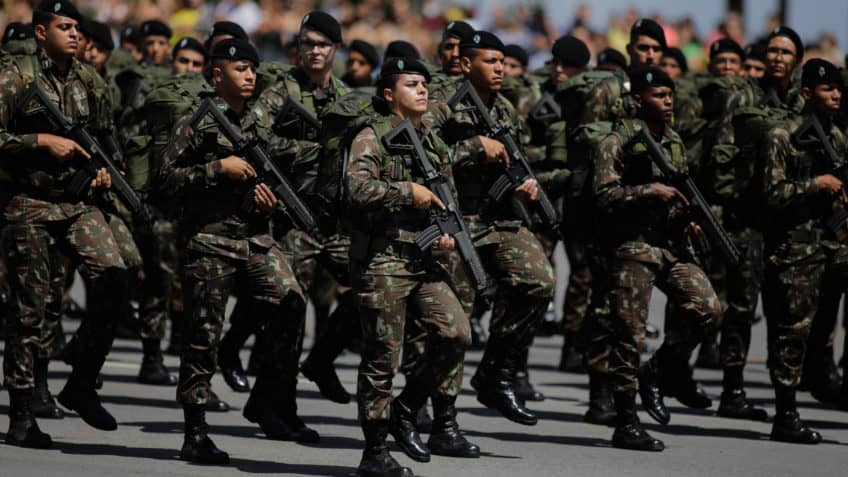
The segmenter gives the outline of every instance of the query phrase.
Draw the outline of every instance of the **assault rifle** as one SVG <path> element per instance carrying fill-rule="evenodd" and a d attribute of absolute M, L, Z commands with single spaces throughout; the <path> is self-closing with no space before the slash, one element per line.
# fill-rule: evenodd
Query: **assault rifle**
<path fill-rule="evenodd" d="M 453 237 L 467 273 L 477 293 L 484 293 L 488 287 L 488 279 L 480 257 L 477 253 L 455 198 L 446 179 L 428 158 L 415 129 L 409 119 L 405 119 L 382 138 L 382 143 L 391 154 L 402 154 L 409 157 L 424 177 L 425 185 L 445 204 L 445 209 L 438 210 L 434 223 L 416 234 L 415 242 L 419 249 L 424 251 L 430 248 L 435 240 L 445 234 Z"/>
<path fill-rule="evenodd" d="M 466 79 L 448 103 L 452 111 L 456 112 L 467 111 L 475 115 L 482 125 L 483 134 L 502 143 L 505 147 L 509 156 L 509 164 L 488 191 L 489 197 L 496 202 L 500 202 L 508 192 L 512 192 L 526 180 L 535 178 L 524 153 L 515 142 L 510 133 L 510 129 L 499 124 L 490 116 L 487 108 L 470 82 Z M 558 214 L 539 183 L 537 201 L 541 211 L 542 217 L 547 224 L 552 226 L 558 223 Z M 524 204 L 519 201 L 514 201 L 518 206 L 516 211 L 527 226 L 532 225 L 532 220 Z M 467 99 L 471 102 L 471 107 L 461 108 L 458 105 Z"/>
<path fill-rule="evenodd" d="M 320 237 L 316 217 L 306 204 L 297 194 L 278 166 L 271 160 L 259 144 L 244 137 L 233 125 L 218 107 L 212 98 L 206 98 L 201 104 L 190 122 L 193 129 L 205 116 L 210 116 L 221 132 L 232 144 L 234 148 L 234 154 L 243 157 L 256 169 L 258 175 L 257 182 L 265 182 L 290 213 L 300 229 L 314 237 Z M 248 213 L 255 210 L 254 194 L 252 189 L 245 197 L 242 207 L 242 212 Z"/>
<path fill-rule="evenodd" d="M 45 114 L 47 120 L 59 135 L 71 139 L 81 146 L 92 158 L 83 162 L 81 168 L 70 181 L 66 189 L 72 196 L 80 198 L 85 196 L 89 191 L 91 182 L 96 176 L 98 169 L 106 169 L 111 179 L 111 189 L 134 216 L 145 222 L 152 221 L 149 209 L 145 205 L 140 197 L 127 181 L 116 165 L 123 163 L 123 159 L 120 155 L 120 151 L 116 149 L 113 153 L 116 157 L 110 157 L 95 138 L 86 128 L 84 124 L 73 121 L 62 113 L 55 103 L 49 99 L 38 81 L 33 81 L 31 85 L 21 100 L 21 105 L 26 105 L 32 101 L 36 102 L 38 106 L 27 114 L 32 115 Z"/>
<path fill-rule="evenodd" d="M 719 221 L 713 213 L 708 203 L 689 175 L 678 170 L 672 163 L 651 135 L 647 126 L 643 124 L 634 138 L 629 141 L 627 148 L 631 144 L 640 143 L 644 144 L 652 160 L 666 179 L 684 195 L 689 202 L 690 206 L 711 244 L 717 247 L 729 265 L 737 266 L 741 258 L 739 251 Z"/>
<path fill-rule="evenodd" d="M 291 113 L 298 117 L 316 130 L 321 131 L 321 123 L 317 115 L 308 109 L 299 101 L 290 96 L 288 96 L 282 109 L 279 115 L 280 118 L 286 118 Z"/>

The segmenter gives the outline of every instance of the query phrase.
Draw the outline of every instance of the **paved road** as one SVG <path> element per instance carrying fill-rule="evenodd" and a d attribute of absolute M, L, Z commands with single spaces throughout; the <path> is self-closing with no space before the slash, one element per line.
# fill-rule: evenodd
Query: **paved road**
<path fill-rule="evenodd" d="M 688 410 L 671 401 L 672 421 L 667 427 L 648 423 L 649 430 L 667 443 L 667 451 L 656 455 L 613 449 L 608 445 L 612 430 L 581 422 L 586 408 L 587 388 L 585 376 L 556 372 L 561 337 L 538 339 L 531 356 L 531 377 L 548 398 L 545 402 L 531 405 L 541 418 L 539 425 L 529 428 L 509 422 L 478 405 L 467 384 L 458 402 L 460 422 L 468 437 L 481 446 L 485 456 L 476 461 L 435 457 L 430 464 L 417 464 L 396 451 L 397 458 L 423 476 L 443 477 L 544 476 L 746 476 L 844 476 L 848 457 L 848 413 L 827 409 L 812 401 L 806 392 L 799 396 L 802 416 L 824 434 L 824 444 L 808 447 L 769 442 L 770 424 L 720 419 L 705 411 Z M 302 379 L 299 388 L 299 405 L 303 418 L 323 435 L 320 444 L 305 445 L 267 440 L 236 411 L 208 416 L 216 443 L 231 454 L 232 466 L 223 468 L 201 468 L 176 460 L 181 441 L 181 410 L 176 406 L 174 388 L 143 386 L 134 382 L 141 354 L 139 342 L 118 339 L 103 371 L 106 383 L 102 391 L 103 400 L 119 421 L 119 430 L 109 433 L 92 430 L 73 414 L 60 421 L 41 420 L 41 427 L 53 435 L 55 450 L 36 451 L 0 445 L 0 476 L 83 476 L 92 477 L 124 475 L 171 476 L 291 475 L 296 476 L 352 476 L 361 454 L 362 438 L 356 419 L 356 404 L 338 405 L 322 399 L 312 383 Z M 747 372 L 750 396 L 773 412 L 771 393 L 764 363 L 764 324 L 755 327 L 752 360 Z M 358 356 L 348 353 L 339 360 L 341 378 L 348 390 L 354 391 Z M 246 402 L 246 395 L 232 393 L 217 375 L 212 385 L 223 398 L 239 409 Z M 720 372 L 697 370 L 697 376 L 713 396 L 720 394 Z M 51 364 L 50 386 L 58 392 L 70 369 L 62 363 Z M 0 392 L 0 439 L 7 428 L 8 394 Z M 482 354 L 471 352 L 465 374 L 467 383 Z M 656 295 L 651 319 L 661 325 L 662 296 Z M 166 364 L 176 373 L 178 358 L 166 357 Z M 646 423 L 651 419 L 641 412 Z"/>

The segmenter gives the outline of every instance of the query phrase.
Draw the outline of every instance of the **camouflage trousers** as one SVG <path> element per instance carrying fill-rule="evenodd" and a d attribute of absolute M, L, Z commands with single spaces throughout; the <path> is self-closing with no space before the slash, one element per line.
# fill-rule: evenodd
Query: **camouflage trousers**
<path fill-rule="evenodd" d="M 224 320 L 227 301 L 232 294 L 251 300 L 254 315 L 264 320 L 264 333 L 274 338 L 258 340 L 257 345 L 266 348 L 261 351 L 270 359 L 263 360 L 263 368 L 258 372 L 265 378 L 281 380 L 285 374 L 298 367 L 299 352 L 295 346 L 302 329 L 305 304 L 304 295 L 291 268 L 292 257 L 275 245 L 267 249 L 250 244 L 250 252 L 244 260 L 187 250 L 183 257 L 183 278 L 187 323 L 184 349 L 181 359 L 177 397 L 182 404 L 206 404 L 209 395 L 210 381 L 217 365 L 217 349 Z"/>
<path fill-rule="evenodd" d="M 590 303 L 580 336 L 586 345 L 586 363 L 590 371 L 605 374 L 609 373 L 609 359 L 612 353 L 614 343 L 616 322 L 610 309 L 609 290 L 611 280 L 610 265 L 611 259 L 601 248 L 589 245 L 587 249 L 587 259 L 592 275 Z"/>
<path fill-rule="evenodd" d="M 727 305 L 721 327 L 720 351 L 722 364 L 725 368 L 745 366 L 751 341 L 751 329 L 754 323 L 756 308 L 763 280 L 763 237 L 759 231 L 748 228 L 738 231 L 730 232 L 731 237 L 739 250 L 742 258 L 736 267 L 728 266 L 726 273 L 726 297 Z"/>
<path fill-rule="evenodd" d="M 563 242 L 570 269 L 563 307 L 563 330 L 566 335 L 577 335 L 580 331 L 589 308 L 593 275 L 589 263 L 587 246 L 582 240 L 565 233 Z"/>
<path fill-rule="evenodd" d="M 828 241 L 822 241 L 807 243 L 786 241 L 770 249 L 766 259 L 762 293 L 768 327 L 768 363 L 772 383 L 794 388 L 799 384 L 810 331 L 822 299 L 822 290 L 834 287 L 844 291 L 848 283 L 848 246 Z"/>
<path fill-rule="evenodd" d="M 144 257 L 144 279 L 141 286 L 139 299 L 140 333 L 142 338 L 165 339 L 166 320 L 169 316 L 175 321 L 175 325 L 180 322 L 184 311 L 182 287 L 180 276 L 180 264 L 177 223 L 160 217 L 150 225 L 136 228 L 136 239 Z"/>
<path fill-rule="evenodd" d="M 110 225 L 98 209 L 91 207 L 81 214 L 65 220 L 44 222 L 11 222 L 6 224 L 1 234 L 9 271 L 9 280 L 14 298 L 12 302 L 12 316 L 8 327 L 4 364 L 5 385 L 11 389 L 27 389 L 33 387 L 33 359 L 37 356 L 47 357 L 43 345 L 45 320 L 58 322 L 62 312 L 61 301 L 68 259 L 79 264 L 81 273 L 86 281 L 90 300 L 86 317 L 78 330 L 72 355 L 76 357 L 75 366 L 85 367 L 96 376 L 112 344 L 115 322 L 125 305 L 127 284 L 126 267 Z"/>
<path fill-rule="evenodd" d="M 637 390 L 636 375 L 645 338 L 645 325 L 648 317 L 651 295 L 655 286 L 666 294 L 674 310 L 673 319 L 681 321 L 667 327 L 668 331 L 663 346 L 672 349 L 687 349 L 680 354 L 688 356 L 710 327 L 720 322 L 722 315 L 721 304 L 703 270 L 693 263 L 680 260 L 667 249 L 651 246 L 643 242 L 626 242 L 615 249 L 609 268 L 611 273 L 609 302 L 614 329 L 613 347 L 609 359 L 609 370 L 616 390 Z"/>
<path fill-rule="evenodd" d="M 361 320 L 363 347 L 357 383 L 357 397 L 360 422 L 389 419 L 392 391 L 392 379 L 398 371 L 407 325 L 426 331 L 423 365 L 416 368 L 416 374 L 406 378 L 424 383 L 425 389 L 432 389 L 430 395 L 456 397 L 462 384 L 464 354 L 471 341 L 467 316 L 458 300 L 445 271 L 426 267 L 420 261 L 400 258 L 389 246 L 387 253 L 378 253 L 366 263 L 355 267 L 353 271 L 354 287 Z"/>

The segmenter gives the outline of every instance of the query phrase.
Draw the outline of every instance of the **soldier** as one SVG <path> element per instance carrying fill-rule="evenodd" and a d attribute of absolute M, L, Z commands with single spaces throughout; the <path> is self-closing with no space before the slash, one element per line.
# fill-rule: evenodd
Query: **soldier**
<path fill-rule="evenodd" d="M 448 24 L 445 28 L 442 34 L 442 38 L 438 48 L 438 62 L 440 69 L 433 74 L 433 80 L 428 86 L 431 94 L 440 89 L 455 82 L 462 74 L 460 63 L 460 45 L 464 38 L 474 32 L 473 27 L 467 23 L 462 21 L 455 21 Z"/>
<path fill-rule="evenodd" d="M 795 396 L 800 379 L 807 339 L 820 301 L 820 290 L 830 283 L 844 283 L 846 276 L 845 259 L 848 249 L 840 240 L 845 232 L 845 223 L 831 220 L 845 213 L 846 199 L 843 181 L 834 176 L 836 168 L 823 149 L 822 140 L 830 141 L 830 145 L 841 157 L 847 153 L 848 143 L 840 130 L 834 126 L 833 119 L 840 106 L 842 84 L 839 70 L 825 60 L 813 59 L 804 64 L 800 93 L 805 102 L 803 114 L 818 120 L 825 134 L 824 138 L 794 130 L 800 118 L 773 128 L 766 135 L 763 152 L 765 161 L 763 190 L 765 194 L 768 226 L 765 230 L 766 261 L 763 297 L 768 306 L 766 316 L 769 326 L 769 369 L 776 396 L 776 414 L 771 434 L 771 440 L 815 445 L 822 437 L 799 420 Z M 774 83 L 788 86 L 793 68 L 801 58 L 799 43 L 785 30 L 771 35 L 767 50 L 767 77 L 771 76 Z"/>
<path fill-rule="evenodd" d="M 169 42 L 172 36 L 172 30 L 164 23 L 158 20 L 149 20 L 141 24 L 142 50 L 144 57 L 149 64 L 157 66 L 167 66 L 169 62 L 169 54 L 170 47 Z"/>
<path fill-rule="evenodd" d="M 686 321 L 668 332 L 664 343 L 655 356 L 663 356 L 665 350 L 683 348 L 687 357 L 710 323 L 721 319 L 721 306 L 706 276 L 687 253 L 684 234 L 702 234 L 699 227 L 680 216 L 687 201 L 681 192 L 663 182 L 666 178 L 657 176 L 653 165 L 643 146 L 632 141 L 637 127 L 647 127 L 675 166 L 682 171 L 686 170 L 685 150 L 681 141 L 668 124 L 672 118 L 674 82 L 660 68 L 648 67 L 630 70 L 631 92 L 638 118 L 645 122 L 640 125 L 630 120 L 623 120 L 610 135 L 599 144 L 595 160 L 594 192 L 601 219 L 602 239 L 610 257 L 610 305 L 613 319 L 617 321 L 609 366 L 614 383 L 614 399 L 617 415 L 613 446 L 637 450 L 662 451 L 664 444 L 646 434 L 636 415 L 635 400 L 638 367 L 651 294 L 654 286 L 661 288 L 679 311 L 676 316 Z"/>
<path fill-rule="evenodd" d="M 380 59 L 376 49 L 372 44 L 362 40 L 352 40 L 348 46 L 348 56 L 346 62 L 346 74 L 340 79 L 352 88 L 367 87 L 372 86 L 373 82 L 372 78 L 372 74 L 379 65 Z"/>
<path fill-rule="evenodd" d="M 221 126 L 208 115 L 195 121 L 193 112 L 188 112 L 176 125 L 173 140 L 166 150 L 161 175 L 160 192 L 183 203 L 184 271 L 189 327 L 181 362 L 177 393 L 185 414 L 185 439 L 179 458 L 193 462 L 209 464 L 227 464 L 229 456 L 216 447 L 207 434 L 205 407 L 210 380 L 215 370 L 217 348 L 227 300 L 238 284 L 252 299 L 256 312 L 267 321 L 267 330 L 276 341 L 263 341 L 256 346 L 270 345 L 265 351 L 271 359 L 266 360 L 243 412 L 248 421 L 257 423 L 269 439 L 289 439 L 292 431 L 283 421 L 278 400 L 285 371 L 297 367 L 297 354 L 289 352 L 300 331 L 286 318 L 289 313 L 301 313 L 305 305 L 304 297 L 290 266 L 291 257 L 282 251 L 270 234 L 269 218 L 278 201 L 266 184 L 255 181 L 256 172 L 249 163 L 233 154 L 232 144 L 214 128 Z M 266 147 L 271 117 L 258 110 L 248 110 L 247 103 L 253 93 L 259 60 L 257 51 L 245 40 L 229 39 L 217 43 L 212 52 L 212 71 L 216 86 L 215 104 L 236 129 Z M 246 195 L 252 195 L 257 210 L 246 212 L 241 206 Z"/>
<path fill-rule="evenodd" d="M 765 75 L 766 67 L 766 45 L 760 42 L 756 42 L 747 46 L 745 50 L 744 62 L 740 72 L 741 76 L 754 79 L 760 79 Z"/>
<path fill-rule="evenodd" d="M 88 38 L 88 45 L 86 49 L 83 61 L 91 65 L 104 80 L 107 78 L 106 69 L 106 64 L 114 48 L 114 42 L 112 38 L 111 31 L 107 25 L 103 23 L 94 21 L 85 21 L 81 28 Z"/>
<path fill-rule="evenodd" d="M 4 92 L 0 106 L 0 146 L 4 151 L 14 182 L 14 194 L 5 207 L 3 237 L 14 300 L 13 311 L 15 317 L 9 325 L 4 362 L 5 385 L 10 391 L 10 427 L 6 437 L 7 444 L 29 447 L 45 448 L 53 445 L 50 436 L 40 431 L 31 411 L 29 402 L 33 387 L 33 362 L 39 355 L 39 338 L 47 309 L 61 299 L 61 288 L 50 283 L 65 271 L 55 259 L 58 247 L 66 248 L 72 260 L 79 262 L 90 289 L 91 300 L 87 315 L 77 334 L 72 372 L 58 399 L 62 405 L 77 412 L 89 425 L 102 430 L 116 430 L 116 421 L 101 405 L 95 389 L 95 382 L 112 342 L 116 318 L 123 312 L 127 299 L 127 275 L 118 245 L 103 215 L 92 202 L 94 194 L 111 186 L 111 179 L 103 168 L 93 177 L 78 166 L 90 156 L 75 141 L 52 134 L 43 118 L 26 114 L 39 107 L 36 101 L 21 105 L 21 99 L 35 81 L 59 109 L 76 121 L 85 121 L 98 135 L 110 131 L 108 97 L 96 95 L 96 90 L 103 87 L 101 78 L 89 67 L 81 64 L 74 58 L 78 44 L 80 14 L 73 5 L 63 0 L 52 0 L 41 4 L 33 11 L 33 22 L 38 51 L 34 56 L 19 56 L 0 72 Z M 64 188 L 73 175 L 90 183 L 91 191 L 83 197 L 76 196 Z"/>
<path fill-rule="evenodd" d="M 510 420 L 527 425 L 536 425 L 537 419 L 515 395 L 515 373 L 520 368 L 536 329 L 553 295 L 554 283 L 553 270 L 539 242 L 514 214 L 511 207 L 491 203 L 485 194 L 503 170 L 503 161 L 510 160 L 503 143 L 483 135 L 479 118 L 467 110 L 467 104 L 456 104 L 456 111 L 449 114 L 442 112 L 437 119 L 440 135 L 451 148 L 454 160 L 454 174 L 458 190 L 460 207 L 488 272 L 497 282 L 490 328 L 490 336 L 482 361 L 472 380 L 472 386 L 478 391 L 478 401 L 498 411 Z M 511 104 L 500 93 L 503 81 L 504 44 L 494 35 L 484 31 L 476 31 L 461 44 L 460 63 L 462 74 L 472 85 L 495 121 L 510 128 L 514 135 L 516 143 L 528 141 Z M 532 203 L 537 199 L 538 185 L 534 179 L 527 179 L 515 191 L 511 199 Z M 450 91 L 458 88 L 454 84 L 433 94 L 441 99 L 449 99 Z"/>
<path fill-rule="evenodd" d="M 413 168 L 398 166 L 404 159 L 387 152 L 379 138 L 406 118 L 412 121 L 431 161 L 448 172 L 447 148 L 422 119 L 428 105 L 426 83 L 431 77 L 424 64 L 412 58 L 394 58 L 383 66 L 378 85 L 385 103 L 378 104 L 373 126 L 363 129 L 353 141 L 346 180 L 355 226 L 352 236 L 352 271 L 363 333 L 363 350 L 358 379 L 359 418 L 366 438 L 366 448 L 358 470 L 361 476 L 412 476 L 411 470 L 399 466 L 388 453 L 385 438 L 391 428 L 402 449 L 414 459 L 423 462 L 429 461 L 430 454 L 479 458 L 479 448 L 464 439 L 457 425 L 455 403 L 461 384 L 464 352 L 470 343 L 470 333 L 465 313 L 453 290 L 453 278 L 433 255 L 420 253 L 414 243 L 416 232 L 430 223 L 429 207 L 445 207 L 433 192 L 416 182 L 420 172 Z M 400 354 L 407 320 L 413 320 L 427 332 L 426 365 L 419 375 L 407 375 L 407 384 L 400 396 L 391 402 L 392 378 L 400 363 Z M 433 397 L 435 419 L 427 447 L 421 443 L 414 428 L 414 412 L 429 396 Z M 445 234 L 434 243 L 435 253 L 453 248 L 453 238 Z M 397 424 L 389 424 L 400 419 L 405 421 L 405 435 L 399 440 Z"/>
<path fill-rule="evenodd" d="M 688 73 L 688 63 L 685 56 L 681 50 L 673 47 L 664 49 L 662 58 L 659 63 L 659 67 L 675 81 L 684 76 Z"/>
<path fill-rule="evenodd" d="M 613 72 L 625 70 L 627 67 L 627 60 L 623 54 L 617 50 L 609 47 L 598 53 L 596 60 L 597 63 L 596 70 Z"/>

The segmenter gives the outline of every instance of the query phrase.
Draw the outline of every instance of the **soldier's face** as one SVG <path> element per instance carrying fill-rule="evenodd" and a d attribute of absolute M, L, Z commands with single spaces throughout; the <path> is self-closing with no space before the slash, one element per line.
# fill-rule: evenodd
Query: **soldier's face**
<path fill-rule="evenodd" d="M 644 88 L 639 94 L 634 94 L 633 98 L 639 110 L 639 116 L 644 119 L 653 122 L 670 122 L 673 117 L 673 90 L 665 85 L 658 87 L 650 87 Z"/>
<path fill-rule="evenodd" d="M 517 59 L 509 57 L 505 57 L 504 64 L 504 74 L 507 76 L 520 76 L 526 72 L 525 68 Z"/>
<path fill-rule="evenodd" d="M 671 79 L 675 80 L 683 76 L 683 72 L 681 67 L 677 60 L 671 57 L 663 57 L 659 65 L 662 70 L 671 77 Z"/>
<path fill-rule="evenodd" d="M 128 42 L 124 42 L 120 47 L 128 51 L 135 57 L 137 61 L 141 61 L 144 57 L 143 53 L 136 44 Z"/>
<path fill-rule="evenodd" d="M 145 37 L 143 40 L 145 57 L 149 59 L 152 64 L 157 65 L 161 65 L 166 62 L 169 50 L 168 39 L 167 37 L 160 35 L 151 35 Z"/>
<path fill-rule="evenodd" d="M 822 113 L 836 113 L 840 109 L 842 92 L 839 84 L 820 84 L 811 90 L 807 87 L 803 87 L 801 91 L 801 95 L 810 106 L 815 110 Z"/>
<path fill-rule="evenodd" d="M 447 73 L 456 75 L 462 72 L 460 64 L 460 40 L 455 37 L 448 37 L 441 42 L 439 49 L 439 57 L 442 68 Z"/>
<path fill-rule="evenodd" d="M 337 46 L 326 36 L 319 32 L 306 28 L 301 31 L 298 43 L 300 58 L 300 64 L 305 70 L 316 72 L 324 72 L 332 68 L 332 63 Z"/>
<path fill-rule="evenodd" d="M 37 42 L 42 49 L 51 57 L 61 57 L 70 58 L 75 56 L 80 46 L 80 41 L 81 35 L 79 31 L 79 26 L 77 21 L 67 17 L 59 16 L 55 16 L 48 25 L 35 25 L 34 29 Z"/>
<path fill-rule="evenodd" d="M 740 75 L 741 65 L 741 58 L 736 53 L 730 52 L 723 52 L 715 55 L 710 62 L 710 71 L 714 76 L 723 77 L 732 77 Z"/>
<path fill-rule="evenodd" d="M 496 50 L 482 49 L 477 50 L 471 50 L 477 52 L 473 59 L 466 56 L 461 57 L 462 72 L 478 90 L 494 93 L 501 91 L 504 75 L 504 56 L 502 52 Z"/>
<path fill-rule="evenodd" d="M 634 43 L 627 44 L 627 50 L 630 57 L 630 63 L 633 68 L 645 66 L 658 65 L 662 55 L 662 46 L 658 41 L 648 36 L 639 35 Z"/>
<path fill-rule="evenodd" d="M 787 38 L 782 36 L 778 36 L 769 41 L 766 52 L 766 73 L 770 78 L 780 79 L 790 77 L 792 73 L 797 65 L 797 51 L 793 42 Z"/>
<path fill-rule="evenodd" d="M 225 98 L 234 98 L 249 99 L 252 95 L 255 87 L 256 79 L 256 67 L 251 61 L 245 60 L 238 60 L 236 61 L 218 61 L 213 68 L 213 77 L 215 81 L 217 91 Z"/>
<path fill-rule="evenodd" d="M 741 76 L 750 78 L 757 79 L 764 77 L 766 68 L 765 64 L 761 61 L 754 59 L 746 59 L 740 71 Z"/>
<path fill-rule="evenodd" d="M 183 49 L 178 51 L 173 61 L 173 69 L 175 74 L 182 74 L 188 72 L 193 72 L 202 73 L 204 66 L 204 58 L 202 54 L 193 50 Z"/>
<path fill-rule="evenodd" d="M 428 93 L 426 80 L 424 76 L 417 74 L 399 74 L 396 78 L 393 88 L 388 88 L 384 89 L 383 94 L 392 111 L 396 113 L 403 118 L 412 117 L 419 117 L 427 111 L 428 103 Z"/>
<path fill-rule="evenodd" d="M 110 55 L 110 51 L 97 41 L 93 40 L 88 43 L 88 45 L 85 54 L 85 62 L 92 65 L 96 71 L 101 72 L 103 71 L 103 67 Z"/>
<path fill-rule="evenodd" d="M 370 76 L 373 69 L 371 65 L 362 54 L 356 51 L 350 51 L 346 63 L 346 71 L 350 76 L 359 81 L 367 80 Z"/>

